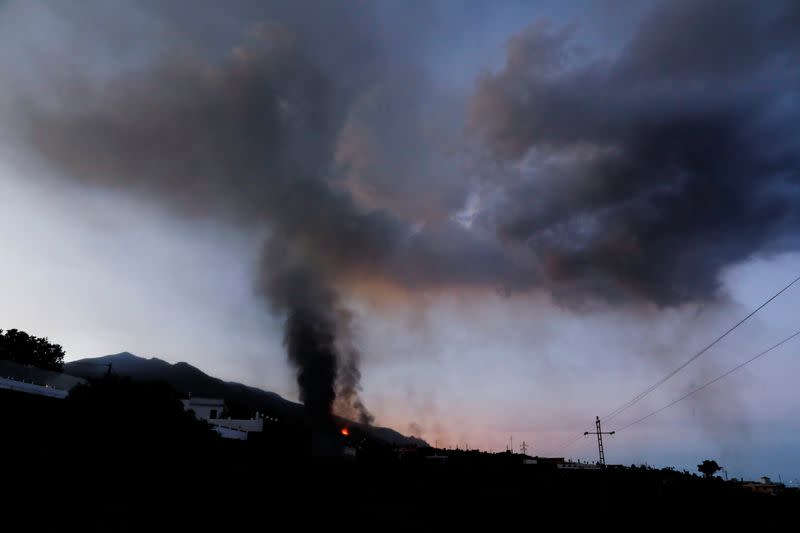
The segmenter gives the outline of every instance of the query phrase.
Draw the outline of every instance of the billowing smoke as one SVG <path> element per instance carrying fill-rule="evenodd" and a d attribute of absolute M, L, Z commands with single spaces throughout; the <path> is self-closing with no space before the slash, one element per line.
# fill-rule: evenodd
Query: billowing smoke
<path fill-rule="evenodd" d="M 334 408 L 339 415 L 368 424 L 373 421 L 373 417 L 361 400 L 358 393 L 360 389 L 359 351 L 354 347 L 350 312 L 338 301 L 336 293 L 324 283 L 324 276 L 313 272 L 307 267 L 299 264 L 288 266 L 281 264 L 279 259 L 272 257 L 272 262 L 268 263 L 262 271 L 264 277 L 261 284 L 274 308 L 286 315 L 284 343 L 290 360 L 298 370 L 298 381 L 301 401 L 305 404 L 311 421 L 318 425 L 324 425 Z"/>
<path fill-rule="evenodd" d="M 87 186 L 110 188 L 160 203 L 181 216 L 217 217 L 266 234 L 258 287 L 273 310 L 286 318 L 285 346 L 297 370 L 302 399 L 316 418 L 335 411 L 367 422 L 372 419 L 359 397 L 359 350 L 348 303 L 356 287 L 387 286 L 404 290 L 547 290 L 568 306 L 596 300 L 673 304 L 716 298 L 720 270 L 754 255 L 796 246 L 800 207 L 800 44 L 797 2 L 658 2 L 619 52 L 591 52 L 577 45 L 578 34 L 537 23 L 510 39 L 505 67 L 482 75 L 468 99 L 434 86 L 422 64 L 428 46 L 449 46 L 443 20 L 413 6 L 389 19 L 361 1 L 344 7 L 335 3 L 245 2 L 223 8 L 214 2 L 171 3 L 135 8 L 140 26 L 157 28 L 156 45 L 131 38 L 111 49 L 143 48 L 142 54 L 112 68 L 70 69 L 81 57 L 38 56 L 39 71 L 48 72 L 46 98 L 35 92 L 12 99 L 15 132 L 59 174 Z M 90 44 L 98 49 L 123 36 L 101 34 Z M 83 20 L 57 4 L 51 7 L 69 20 Z M 92 28 L 112 27 L 91 18 Z"/>
<path fill-rule="evenodd" d="M 185 216 L 217 216 L 251 228 L 263 227 L 271 236 L 264 250 L 259 289 L 274 310 L 286 317 L 284 342 L 290 361 L 296 366 L 301 398 L 315 422 L 329 416 L 335 404 L 338 413 L 368 423 L 373 419 L 360 399 L 359 353 L 351 336 L 351 318 L 333 285 L 338 277 L 372 269 L 372 263 L 383 262 L 404 231 L 393 217 L 357 209 L 347 195 L 330 185 L 333 154 L 350 105 L 370 75 L 324 63 L 314 45 L 300 39 L 310 28 L 295 29 L 269 21 L 251 26 L 245 41 L 217 63 L 191 55 L 169 52 L 143 69 L 116 76 L 100 88 L 81 76 L 60 81 L 67 97 L 53 109 L 36 106 L 24 119 L 33 145 L 65 174 L 86 185 L 110 187 L 162 203 Z M 350 32 L 351 41 L 338 41 L 349 59 L 362 58 L 361 69 L 371 69 L 369 57 L 375 46 Z M 348 14 L 338 14 L 338 24 L 346 25 Z M 335 67 L 342 78 L 333 78 L 328 70 Z M 360 27 L 365 23 L 356 16 L 354 22 Z"/>
<path fill-rule="evenodd" d="M 290 7 L 285 24 L 270 20 L 250 26 L 244 41 L 217 61 L 170 50 L 138 68 L 117 75 L 102 83 L 77 75 L 58 80 L 61 95 L 53 108 L 38 101 L 27 107 L 22 122 L 29 142 L 63 174 L 89 186 L 109 187 L 164 204 L 184 216 L 218 216 L 250 228 L 262 228 L 268 234 L 258 286 L 273 310 L 286 317 L 285 344 L 290 361 L 297 367 L 301 399 L 316 420 L 332 411 L 368 423 L 373 419 L 360 398 L 360 357 L 352 331 L 352 318 L 339 293 L 351 283 L 392 280 L 406 286 L 475 282 L 487 275 L 493 257 L 502 264 L 499 246 L 481 244 L 455 223 L 447 222 L 434 232 L 419 232 L 414 221 L 405 220 L 398 212 L 358 204 L 346 184 L 357 186 L 373 174 L 397 171 L 392 165 L 382 169 L 354 161 L 379 161 L 386 146 L 357 147 L 351 138 L 355 122 L 378 129 L 383 120 L 357 112 L 377 92 L 392 94 L 374 57 L 381 52 L 377 36 L 352 30 L 371 26 L 369 12 L 336 11 L 323 23 L 298 20 Z M 413 124 L 403 133 L 385 136 L 415 147 Z M 417 101 L 411 95 L 405 99 L 408 110 Z M 397 180 L 414 165 L 405 162 Z M 337 37 L 348 26 L 348 39 Z"/>
<path fill-rule="evenodd" d="M 720 270 L 759 252 L 797 246 L 800 169 L 799 94 L 800 88 L 800 35 L 797 2 L 773 3 L 768 7 L 745 1 L 681 1 L 660 3 L 645 16 L 621 52 L 610 57 L 577 46 L 572 31 L 554 29 L 538 22 L 510 40 L 505 68 L 480 79 L 471 107 L 471 128 L 486 142 L 496 164 L 484 177 L 498 197 L 485 216 L 503 242 L 525 247 L 535 253 L 543 282 L 567 300 L 584 300 L 589 294 L 608 299 L 644 299 L 667 305 L 715 297 Z"/>

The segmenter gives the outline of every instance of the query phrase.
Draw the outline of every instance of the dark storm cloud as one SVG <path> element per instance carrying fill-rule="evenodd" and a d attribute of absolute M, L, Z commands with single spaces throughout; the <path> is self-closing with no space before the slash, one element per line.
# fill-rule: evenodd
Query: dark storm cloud
<path fill-rule="evenodd" d="M 419 155 L 412 140 L 420 126 L 401 124 L 402 132 L 393 131 L 406 114 L 418 115 L 414 93 L 403 95 L 403 106 L 370 108 L 364 101 L 398 92 L 393 69 L 377 69 L 378 60 L 360 64 L 358 58 L 371 55 L 361 51 L 347 62 L 345 53 L 329 50 L 343 45 L 348 51 L 352 44 L 329 35 L 324 43 L 319 35 L 307 43 L 294 28 L 268 21 L 247 26 L 249 37 L 216 63 L 185 53 L 161 57 L 151 66 L 126 72 L 101 86 L 73 79 L 59 88 L 62 98 L 54 108 L 34 105 L 26 109 L 24 128 L 37 151 L 84 184 L 112 187 L 166 202 L 188 215 L 218 214 L 249 225 L 264 223 L 273 235 L 271 247 L 287 260 L 311 260 L 326 276 L 350 278 L 365 276 L 389 277 L 407 285 L 478 283 L 495 269 L 485 263 L 502 258 L 500 246 L 466 232 L 442 213 L 438 225 L 419 232 L 420 220 L 407 215 L 428 193 L 425 185 L 400 195 L 379 192 L 394 181 L 400 189 Z M 362 121 L 379 154 L 350 142 L 350 126 Z M 372 186 L 369 200 L 358 202 L 359 194 L 342 185 L 350 180 Z M 367 13 L 358 24 L 351 14 L 340 26 L 358 34 L 358 27 L 374 24 Z M 379 37 L 365 35 L 357 48 L 381 49 Z M 360 165 L 354 162 L 365 158 L 372 163 Z"/>
<path fill-rule="evenodd" d="M 469 129 L 486 144 L 492 164 L 463 150 L 455 160 L 478 161 L 484 183 L 474 214 L 457 213 L 466 202 L 471 182 L 448 157 L 461 125 L 447 94 L 435 92 L 418 60 L 438 28 L 424 7 L 391 8 L 392 18 L 380 17 L 369 2 L 241 2 L 221 8 L 217 2 L 146 2 L 132 9 L 146 13 L 137 20 L 154 21 L 146 54 L 99 76 L 60 68 L 42 84 L 53 89 L 45 100 L 31 94 L 15 102 L 16 123 L 25 140 L 60 173 L 88 186 L 107 187 L 154 200 L 185 216 L 215 216 L 268 233 L 258 285 L 274 311 L 287 317 L 285 345 L 297 368 L 302 397 L 313 413 L 329 413 L 332 408 L 368 422 L 370 415 L 359 399 L 359 356 L 346 303 L 351 288 L 365 282 L 385 283 L 407 289 L 502 288 L 510 290 L 544 286 L 565 300 L 620 299 L 672 304 L 714 297 L 719 269 L 771 247 L 793 243 L 798 203 L 798 69 L 797 8 L 776 3 L 758 12 L 754 3 L 660 3 L 641 23 L 620 55 L 608 58 L 575 45 L 575 29 L 557 30 L 538 23 L 511 39 L 505 69 L 480 79 L 470 106 Z M 81 22 L 73 4 L 57 9 Z M 114 45 L 120 50 L 142 45 L 134 40 Z M 101 35 L 95 47 L 102 49 L 108 36 Z"/>
<path fill-rule="evenodd" d="M 430 230 L 420 231 L 418 220 L 402 218 L 417 211 L 398 199 L 394 185 L 419 168 L 406 152 L 415 152 L 419 98 L 408 92 L 398 108 L 363 109 L 365 100 L 399 95 L 395 78 L 406 65 L 383 65 L 389 55 L 382 47 L 372 14 L 359 3 L 344 9 L 299 10 L 286 3 L 264 12 L 256 4 L 244 3 L 234 48 L 216 54 L 217 45 L 227 48 L 229 14 L 206 32 L 201 23 L 213 20 L 214 7 L 201 2 L 181 18 L 172 3 L 158 9 L 168 44 L 157 57 L 100 82 L 80 75 L 54 80 L 59 89 L 54 103 L 27 102 L 21 124 L 29 142 L 62 173 L 86 185 L 109 187 L 160 202 L 187 216 L 219 216 L 251 228 L 263 227 L 270 236 L 264 248 L 259 286 L 273 310 L 287 316 L 285 345 L 291 361 L 297 365 L 301 396 L 315 416 L 329 412 L 335 400 L 337 411 L 368 423 L 372 418 L 359 398 L 359 354 L 351 335 L 352 320 L 341 300 L 340 290 L 349 283 L 373 280 L 418 287 L 481 282 L 494 271 L 502 252 L 498 245 L 472 237 L 462 227 L 446 219 Z M 367 129 L 370 146 L 359 145 L 349 135 L 358 124 Z M 371 180 L 375 186 L 366 194 L 354 190 Z"/>
<path fill-rule="evenodd" d="M 641 22 L 619 57 L 608 58 L 574 46 L 569 33 L 537 24 L 510 40 L 506 68 L 480 79 L 471 110 L 471 128 L 485 139 L 493 156 L 505 163 L 503 177 L 485 176 L 503 190 L 504 198 L 485 218 L 504 242 L 528 246 L 540 259 L 544 279 L 566 298 L 583 298 L 592 294 L 613 299 L 634 296 L 668 305 L 715 296 L 720 270 L 755 253 L 796 241 L 799 206 L 800 138 L 797 125 L 800 114 L 799 28 L 786 22 L 797 19 L 797 3 L 693 2 L 659 3 Z"/>

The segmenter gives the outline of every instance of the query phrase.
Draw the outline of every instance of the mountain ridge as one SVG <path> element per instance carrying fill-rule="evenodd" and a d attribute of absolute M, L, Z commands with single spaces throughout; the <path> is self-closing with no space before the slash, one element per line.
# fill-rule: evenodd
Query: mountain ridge
<path fill-rule="evenodd" d="M 276 393 L 236 382 L 222 380 L 208 374 L 186 362 L 170 363 L 156 357 L 146 358 L 124 351 L 119 353 L 95 357 L 89 357 L 67 362 L 64 368 L 65 373 L 84 378 L 99 377 L 110 370 L 114 374 L 130 378 L 136 381 L 163 381 L 175 388 L 180 393 L 186 395 L 220 397 L 224 399 L 234 417 L 251 417 L 255 411 L 299 424 L 305 419 L 303 405 L 286 399 Z M 347 420 L 348 424 L 361 427 L 375 437 L 395 445 L 409 445 L 428 446 L 425 441 L 417 437 L 404 435 L 391 428 L 368 426 Z"/>

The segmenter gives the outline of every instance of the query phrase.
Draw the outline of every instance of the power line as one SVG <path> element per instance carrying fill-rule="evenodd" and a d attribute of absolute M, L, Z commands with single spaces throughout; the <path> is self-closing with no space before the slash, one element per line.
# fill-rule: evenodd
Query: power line
<path fill-rule="evenodd" d="M 555 449 L 557 453 L 565 450 L 570 447 L 575 443 L 579 441 L 584 435 L 582 433 L 556 447 Z"/>
<path fill-rule="evenodd" d="M 759 358 L 766 355 L 772 351 L 800 335 L 800 329 L 798 331 L 772 346 L 715 378 L 692 390 L 679 398 L 664 406 L 624 426 L 624 427 L 615 431 L 620 432 L 653 416 L 661 412 L 700 391 L 733 373 Z"/>
<path fill-rule="evenodd" d="M 660 386 L 686 367 L 698 358 L 753 316 L 800 280 L 800 276 L 798 276 L 776 293 L 757 307 L 746 316 L 678 367 L 652 385 L 647 389 L 636 396 L 607 415 L 601 418 L 601 421 L 607 421 L 612 419 L 638 402 L 647 396 Z M 575 437 L 567 441 L 556 449 L 558 453 L 570 447 L 582 437 L 584 433 L 580 433 Z"/>
<path fill-rule="evenodd" d="M 599 458 L 599 464 L 603 469 L 606 466 L 604 452 L 604 448 L 603 443 L 602 436 L 605 435 L 613 436 L 617 431 L 603 432 L 601 426 L 601 421 L 598 415 L 596 418 L 596 431 L 592 432 L 588 431 L 584 432 L 584 436 L 591 434 L 597 435 Z"/>
<path fill-rule="evenodd" d="M 640 401 L 647 396 L 664 383 L 670 379 L 702 355 L 749 319 L 800 280 L 800 275 L 752 311 L 746 316 L 710 343 L 668 374 L 639 394 L 601 419 L 602 421 L 606 421 L 610 420 Z"/>

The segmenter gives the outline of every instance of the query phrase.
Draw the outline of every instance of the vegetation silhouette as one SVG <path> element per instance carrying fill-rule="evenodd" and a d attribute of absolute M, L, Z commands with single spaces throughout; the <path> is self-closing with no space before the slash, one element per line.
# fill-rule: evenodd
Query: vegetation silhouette
<path fill-rule="evenodd" d="M 184 410 L 179 394 L 169 385 L 162 383 L 140 383 L 112 374 L 73 388 L 66 400 L 66 408 L 74 431 L 80 435 L 80 439 L 113 445 L 116 450 L 144 446 L 153 446 L 164 449 L 190 445 L 196 447 L 220 438 L 206 422 L 197 420 L 192 413 Z"/>
<path fill-rule="evenodd" d="M 37 337 L 16 329 L 10 329 L 5 332 L 0 328 L 0 359 L 9 360 L 21 364 L 30 365 L 48 370 L 62 372 L 64 365 L 64 350 L 60 345 L 49 342 L 46 337 Z"/>
<path fill-rule="evenodd" d="M 130 531 L 143 531 L 158 523 L 160 530 L 227 530 L 233 523 L 245 527 L 285 513 L 296 519 L 309 513 L 338 518 L 357 508 L 359 520 L 386 520 L 386 516 L 439 514 L 458 517 L 483 512 L 495 517 L 501 509 L 503 514 L 529 520 L 532 508 L 551 509 L 553 505 L 616 504 L 623 502 L 632 509 L 656 503 L 666 509 L 693 502 L 731 505 L 738 509 L 769 508 L 796 509 L 800 492 L 787 491 L 777 496 L 753 493 L 743 483 L 712 477 L 721 467 L 708 459 L 697 467 L 707 478 L 669 468 L 611 465 L 604 469 L 561 469 L 561 459 L 534 458 L 513 452 L 491 453 L 465 449 L 438 449 L 425 446 L 395 446 L 375 438 L 357 424 L 327 436 L 297 417 L 269 417 L 261 432 L 244 441 L 222 439 L 210 426 L 183 409 L 180 392 L 165 382 L 137 381 L 110 373 L 73 388 L 66 400 L 0 389 L 0 405 L 5 406 L 4 471 L 20 503 L 6 506 L 19 515 L 54 522 L 58 531 L 65 524 L 83 523 L 85 530 L 111 531 L 123 525 Z M 313 458 L 311 443 L 318 438 L 349 453 Z M 47 501 L 47 512 L 42 512 L 42 501 Z"/>
<path fill-rule="evenodd" d="M 20 503 L 15 513 L 55 522 L 54 529 L 88 519 L 85 530 L 111 531 L 124 524 L 129 531 L 144 531 L 156 524 L 178 531 L 211 529 L 226 530 L 234 523 L 246 527 L 285 512 L 296 518 L 312 512 L 335 518 L 357 507 L 359 520 L 381 520 L 396 514 L 466 516 L 463 509 L 496 517 L 498 513 L 528 519 L 533 508 L 550 509 L 552 505 L 617 504 L 622 501 L 632 509 L 657 503 L 665 509 L 694 502 L 732 505 L 739 509 L 769 506 L 795 510 L 800 494 L 789 491 L 777 497 L 753 493 L 738 482 L 710 479 L 668 468 L 610 465 L 604 470 L 562 470 L 557 460 L 538 458 L 538 464 L 525 464 L 523 454 L 392 446 L 373 440 L 355 425 L 346 436 L 338 433 L 341 444 L 356 451 L 355 455 L 323 458 L 311 457 L 309 442 L 315 438 L 314 430 L 294 421 L 265 423 L 264 430 L 246 441 L 221 439 L 210 426 L 184 411 L 176 391 L 164 383 L 141 383 L 111 375 L 75 387 L 65 400 L 0 389 L 0 403 L 8 408 L 4 436 L 4 474 L 11 480 Z M 47 513 L 40 512 L 44 494 L 52 495 Z M 298 505 L 304 511 L 291 515 Z"/>
<path fill-rule="evenodd" d="M 705 460 L 697 466 L 699 472 L 700 472 L 707 478 L 711 478 L 714 474 L 723 469 L 716 461 L 712 460 Z"/>

